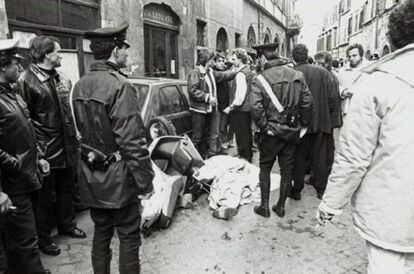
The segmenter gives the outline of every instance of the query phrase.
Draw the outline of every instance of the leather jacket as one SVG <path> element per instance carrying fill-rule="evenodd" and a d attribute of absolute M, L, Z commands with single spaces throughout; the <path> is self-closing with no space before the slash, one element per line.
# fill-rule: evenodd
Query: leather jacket
<path fill-rule="evenodd" d="M 197 66 L 188 76 L 189 103 L 190 107 L 189 109 L 192 111 L 206 114 L 212 112 L 213 110 L 210 104 L 210 100 L 211 96 L 217 98 L 217 84 L 220 83 L 232 80 L 238 72 L 236 71 L 215 71 L 209 68 L 206 70 L 201 66 Z M 207 82 L 206 78 L 210 78 L 211 87 Z"/>
<path fill-rule="evenodd" d="M 290 126 L 284 123 L 281 115 L 278 111 L 263 87 L 259 80 L 255 78 L 252 83 L 250 97 L 250 101 L 252 108 L 251 112 L 254 121 L 262 133 L 266 134 L 269 130 L 278 137 L 287 141 L 294 143 L 299 143 L 299 134 L 301 127 L 306 127 L 311 119 L 312 113 L 312 97 L 305 81 L 303 74 L 287 66 L 283 60 L 269 60 L 265 65 L 261 75 L 266 79 L 275 95 L 286 111 L 298 118 L 297 126 Z"/>
<path fill-rule="evenodd" d="M 0 165 L 1 173 L 2 191 L 10 195 L 18 195 L 28 193 L 37 190 L 41 187 L 37 174 L 37 164 L 38 152 L 36 144 L 35 130 L 33 126 L 24 100 L 17 94 L 9 84 L 4 83 L 0 83 Z"/>
<path fill-rule="evenodd" d="M 64 168 L 72 166 L 76 164 L 79 143 L 76 137 L 76 132 L 70 107 L 69 101 L 69 97 L 71 89 L 71 84 L 70 80 L 60 73 L 56 71 L 46 72 L 33 63 L 29 68 L 24 71 L 17 82 L 18 91 L 22 96 L 26 102 L 35 128 L 38 145 L 44 154 L 45 158 L 50 164 L 51 168 Z"/>
<path fill-rule="evenodd" d="M 83 157 L 79 165 L 78 176 L 82 203 L 94 208 L 121 208 L 131 203 L 138 202 L 138 194 L 146 194 L 153 191 L 152 181 L 154 174 L 145 141 L 146 131 L 141 117 L 135 88 L 119 70 L 114 64 L 106 61 L 97 61 L 91 64 L 90 71 L 75 84 L 72 95 L 73 109 L 77 127 L 80 133 L 82 144 L 92 148 L 107 156 L 119 151 L 122 159 L 110 164 L 106 171 L 93 170 Z"/>

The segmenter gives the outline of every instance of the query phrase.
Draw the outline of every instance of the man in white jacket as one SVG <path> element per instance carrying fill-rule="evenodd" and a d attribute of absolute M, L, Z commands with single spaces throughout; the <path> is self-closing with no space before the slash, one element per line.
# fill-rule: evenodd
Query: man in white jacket
<path fill-rule="evenodd" d="M 353 95 L 353 90 L 350 88 L 355 81 L 355 80 L 359 78 L 361 74 L 361 70 L 366 67 L 370 63 L 364 57 L 364 50 L 361 44 L 353 44 L 348 47 L 346 52 L 349 62 L 343 68 L 339 70 L 338 75 L 339 89 L 342 101 L 341 104 L 342 114 L 345 115 L 349 112 L 349 106 L 350 100 Z"/>
<path fill-rule="evenodd" d="M 414 106 L 414 78 L 411 69 L 414 59 L 414 0 L 407 0 L 398 5 L 389 17 L 389 38 L 394 47 L 398 50 L 364 69 L 360 78 L 351 88 L 353 95 L 340 137 L 341 144 L 335 157 L 335 163 L 324 195 L 317 213 L 317 218 L 322 224 L 336 214 L 340 214 L 350 199 L 355 229 L 367 242 L 368 264 L 368 273 L 414 273 Z"/>

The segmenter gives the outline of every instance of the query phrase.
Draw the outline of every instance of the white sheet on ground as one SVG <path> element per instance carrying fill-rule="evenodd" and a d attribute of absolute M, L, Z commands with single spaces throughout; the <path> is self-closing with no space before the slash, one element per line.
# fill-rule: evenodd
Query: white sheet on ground
<path fill-rule="evenodd" d="M 225 207 L 236 208 L 240 205 L 260 201 L 259 174 L 259 168 L 256 166 L 244 160 L 230 156 L 223 156 L 215 156 L 205 161 L 205 165 L 200 169 L 198 174 L 194 177 L 198 180 L 213 180 L 211 187 L 210 194 L 208 199 L 210 208 L 215 210 L 222 206 Z M 271 174 L 271 190 L 279 189 L 280 183 L 280 175 L 276 174 Z"/>

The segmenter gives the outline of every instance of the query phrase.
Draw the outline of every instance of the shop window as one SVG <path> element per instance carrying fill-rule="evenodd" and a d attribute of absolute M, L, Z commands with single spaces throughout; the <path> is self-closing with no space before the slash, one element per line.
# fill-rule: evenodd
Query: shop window
<path fill-rule="evenodd" d="M 83 30 L 96 28 L 100 26 L 99 19 L 99 7 L 98 0 L 6 0 L 5 2 L 8 19 L 14 20 L 20 22 L 31 23 L 56 27 L 61 27 L 65 28 Z"/>
<path fill-rule="evenodd" d="M 22 22 L 41 24 L 44 25 L 59 26 L 59 10 L 58 1 L 56 0 L 6 0 L 5 3 L 7 15 L 9 20 L 14 20 Z"/>
<path fill-rule="evenodd" d="M 79 3 L 71 1 L 61 1 L 62 19 L 62 27 L 66 28 L 83 30 L 84 28 L 90 29 L 94 29 L 99 27 L 98 21 L 100 21 L 99 10 L 99 6 L 94 6 L 82 5 Z"/>
<path fill-rule="evenodd" d="M 206 26 L 206 22 L 200 21 L 202 20 L 197 20 L 197 46 L 201 46 L 204 47 L 205 45 L 205 38 Z"/>

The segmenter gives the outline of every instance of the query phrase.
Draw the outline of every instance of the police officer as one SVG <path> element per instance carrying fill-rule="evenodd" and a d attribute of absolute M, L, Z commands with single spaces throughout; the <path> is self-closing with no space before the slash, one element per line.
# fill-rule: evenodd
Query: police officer
<path fill-rule="evenodd" d="M 49 165 L 47 161 L 39 158 L 36 142 L 35 131 L 30 119 L 26 104 L 22 98 L 16 92 L 14 87 L 21 71 L 20 61 L 21 57 L 15 53 L 15 48 L 19 40 L 8 39 L 0 41 L 0 167 L 1 171 L 0 180 L 0 214 L 5 233 L 5 249 L 8 273 L 51 273 L 44 269 L 40 259 L 35 221 L 34 206 L 38 191 L 41 187 L 37 173 L 38 167 L 43 175 L 49 174 Z"/>
<path fill-rule="evenodd" d="M 266 44 L 255 47 L 263 67 L 261 73 L 253 80 L 251 90 L 250 99 L 253 119 L 260 130 L 259 145 L 260 161 L 259 159 L 260 171 L 259 175 L 261 195 L 261 205 L 255 207 L 254 212 L 264 217 L 270 217 L 269 202 L 270 180 L 270 172 L 277 157 L 279 163 L 281 176 L 279 202 L 271 209 L 280 217 L 284 217 L 285 213 L 284 205 L 290 191 L 292 180 L 292 174 L 294 162 L 294 156 L 296 145 L 299 141 L 301 128 L 307 125 L 310 119 L 311 113 L 312 99 L 304 78 L 302 74 L 287 66 L 287 62 L 281 58 L 276 51 L 278 44 Z"/>
<path fill-rule="evenodd" d="M 91 208 L 90 213 L 95 226 L 92 250 L 92 263 L 95 273 L 109 273 L 111 256 L 110 243 L 115 227 L 120 241 L 119 262 L 119 273 L 139 273 L 140 269 L 139 255 L 140 237 L 140 215 L 138 211 L 139 200 L 148 198 L 153 191 L 152 179 L 154 175 L 145 141 L 145 129 L 140 114 L 138 99 L 134 88 L 120 69 L 126 66 L 127 60 L 127 50 L 130 46 L 125 38 L 128 24 L 124 23 L 120 27 L 96 29 L 85 34 L 91 41 L 90 47 L 96 61 L 90 65 L 90 71 L 76 83 L 72 96 L 73 110 L 78 130 L 81 136 L 81 159 L 78 171 L 78 176 L 81 198 L 82 202 Z"/>

